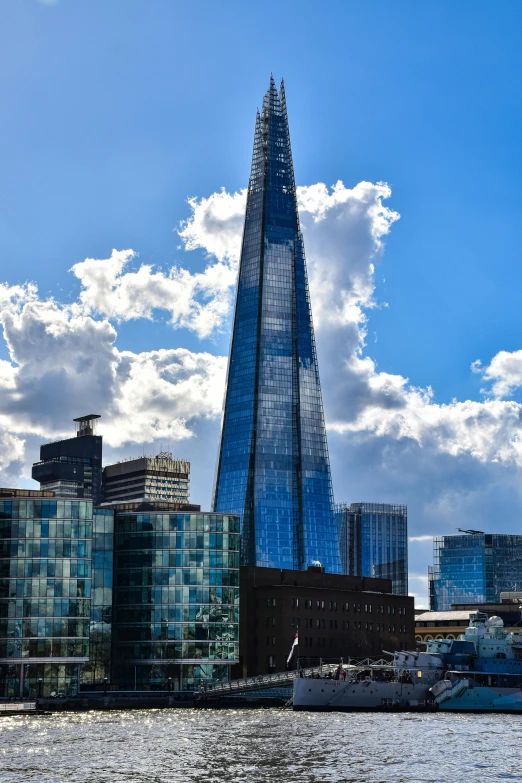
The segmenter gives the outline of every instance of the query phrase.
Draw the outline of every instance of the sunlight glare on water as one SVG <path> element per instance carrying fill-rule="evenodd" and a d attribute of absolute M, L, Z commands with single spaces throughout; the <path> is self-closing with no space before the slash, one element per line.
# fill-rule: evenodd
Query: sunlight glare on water
<path fill-rule="evenodd" d="M 0 722 L 0 783 L 174 783 L 190 781 L 201 783 L 414 783 L 490 783 L 520 780 L 522 716 L 438 714 L 434 715 L 376 714 L 296 713 L 286 710 L 205 711 L 180 709 L 174 710 L 72 713 L 38 717 L 1 717 Z"/>

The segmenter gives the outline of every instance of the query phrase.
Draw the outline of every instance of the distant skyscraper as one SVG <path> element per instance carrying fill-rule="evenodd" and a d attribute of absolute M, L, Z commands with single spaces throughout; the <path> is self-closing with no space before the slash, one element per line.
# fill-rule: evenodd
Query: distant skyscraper
<path fill-rule="evenodd" d="M 339 532 L 340 551 L 343 573 L 361 576 L 392 579 L 393 593 L 408 595 L 407 522 L 407 505 L 369 503 L 354 503 L 349 506 L 342 504 L 335 506 Z"/>
<path fill-rule="evenodd" d="M 155 457 L 142 457 L 119 462 L 115 464 L 106 466 L 103 471 L 103 495 L 104 503 L 120 503 L 143 500 L 149 500 L 153 501 L 164 500 L 182 503 L 189 503 L 189 485 L 190 461 L 173 459 L 171 452 L 162 452 Z"/>
<path fill-rule="evenodd" d="M 102 437 L 95 434 L 95 420 L 101 416 L 93 414 L 74 419 L 77 425 L 76 437 L 40 445 L 40 462 L 33 464 L 32 471 L 32 478 L 39 482 L 42 490 L 54 491 L 57 496 L 93 499 L 94 506 L 101 502 L 102 459 Z"/>
<path fill-rule="evenodd" d="M 434 565 L 429 569 L 430 609 L 437 611 L 451 610 L 451 604 L 500 602 L 500 592 L 522 590 L 522 535 L 488 534 L 477 531 L 467 534 L 439 536 L 434 538 Z"/>
<path fill-rule="evenodd" d="M 242 560 L 245 564 L 302 570 L 316 559 L 330 572 L 341 572 L 333 505 L 331 477 L 302 236 L 299 223 L 284 87 L 278 91 L 272 78 L 256 121 L 252 167 L 250 175 L 228 377 L 214 495 L 215 511 L 241 515 Z"/>

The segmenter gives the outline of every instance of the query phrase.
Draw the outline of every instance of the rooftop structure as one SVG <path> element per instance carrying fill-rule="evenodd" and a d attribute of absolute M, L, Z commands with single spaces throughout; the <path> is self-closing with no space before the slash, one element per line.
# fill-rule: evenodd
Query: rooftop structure
<path fill-rule="evenodd" d="M 120 462 L 105 467 L 103 471 L 103 503 L 121 503 L 155 501 L 161 500 L 187 504 L 189 500 L 189 488 L 190 462 L 173 458 L 171 452 L 160 452 L 156 457 L 141 457 Z"/>
<path fill-rule="evenodd" d="M 53 491 L 60 496 L 91 499 L 96 506 L 101 501 L 102 455 L 102 437 L 95 434 L 95 420 L 101 417 L 95 413 L 73 419 L 77 425 L 77 432 L 75 437 L 44 444 L 40 448 L 40 461 L 32 465 L 32 478 L 40 483 L 41 490 Z"/>
<path fill-rule="evenodd" d="M 256 120 L 252 165 L 249 183 L 237 293 L 213 505 L 216 511 L 240 515 L 243 564 L 302 570 L 316 559 L 330 572 L 341 572 L 334 516 L 331 478 L 303 243 L 298 213 L 284 84 L 277 90 L 273 77 Z"/>

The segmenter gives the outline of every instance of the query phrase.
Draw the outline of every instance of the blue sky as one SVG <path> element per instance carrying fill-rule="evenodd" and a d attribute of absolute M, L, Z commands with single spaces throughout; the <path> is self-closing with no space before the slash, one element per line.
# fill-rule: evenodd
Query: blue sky
<path fill-rule="evenodd" d="M 411 531 L 415 537 L 453 531 L 455 527 L 500 524 L 513 533 L 520 528 L 519 408 L 520 390 L 521 276 L 517 229 L 521 206 L 521 5 L 514 2 L 333 2 L 223 3 L 128 0 L 20 0 L 0 7 L 0 157 L 0 280 L 10 288 L 31 281 L 38 285 L 39 301 L 70 305 L 80 296 L 80 280 L 68 270 L 87 259 L 110 259 L 112 248 L 136 251 L 124 269 L 137 270 L 145 263 L 167 274 L 174 264 L 194 274 L 204 271 L 212 255 L 206 235 L 193 240 L 199 249 L 186 252 L 176 228 L 196 215 L 187 198 L 206 199 L 223 188 L 231 195 L 247 185 L 255 116 L 271 72 L 286 83 L 297 184 L 301 186 L 387 182 L 392 190 L 385 207 L 400 214 L 400 220 L 391 220 L 372 280 L 373 292 L 362 303 L 366 347 L 354 348 L 359 358 L 371 357 L 375 372 L 409 380 L 408 389 L 432 387 L 434 397 L 422 408 L 422 426 L 409 428 L 417 413 L 409 391 L 405 428 L 391 420 L 384 431 L 377 428 L 378 413 L 350 415 L 329 436 L 336 494 L 347 500 L 386 500 L 409 503 Z M 65 433 L 63 420 L 48 415 L 41 431 L 33 425 L 43 393 L 52 407 L 54 382 L 61 390 L 75 363 L 65 363 L 62 375 L 36 376 L 28 346 L 41 339 L 17 322 L 20 311 L 5 325 L 7 342 L 0 342 L 0 360 L 24 369 L 16 383 L 31 382 L 0 416 L 14 459 L 2 465 L 6 476 L 25 481 L 39 440 Z M 152 306 L 151 318 L 126 319 L 100 309 L 96 293 L 89 317 L 112 323 L 117 351 L 138 354 L 170 348 L 224 357 L 228 349 L 230 309 L 217 328 L 203 335 L 180 322 L 173 329 L 168 308 Z M 158 439 L 139 428 L 119 437 L 107 435 L 110 455 L 149 452 L 168 441 L 175 452 L 193 459 L 193 499 L 208 506 L 217 441 L 219 399 L 200 420 L 183 410 L 194 437 L 159 428 Z M 327 401 L 336 380 L 327 367 L 340 335 L 326 329 L 318 340 L 327 416 L 339 423 L 339 405 L 350 411 L 353 385 L 348 385 L 342 401 Z M 454 399 L 498 406 L 472 409 L 478 435 L 467 445 L 460 428 L 467 419 L 460 409 L 439 410 Z M 413 573 L 425 573 L 431 542 L 412 542 Z M 91 400 L 81 383 L 75 386 L 80 414 Z M 54 343 L 49 349 L 59 366 L 64 348 Z M 461 418 L 452 436 L 445 416 Z M 477 359 L 490 374 L 470 370 Z M 134 418 L 129 401 L 120 416 Z M 494 418 L 494 433 L 480 422 Z"/>

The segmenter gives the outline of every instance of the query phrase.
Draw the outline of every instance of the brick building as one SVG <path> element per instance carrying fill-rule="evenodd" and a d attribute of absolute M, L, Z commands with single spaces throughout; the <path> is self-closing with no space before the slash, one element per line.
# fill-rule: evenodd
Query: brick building
<path fill-rule="evenodd" d="M 337 661 L 341 658 L 381 657 L 383 650 L 415 649 L 414 598 L 393 594 L 391 580 L 324 573 L 321 567 L 309 567 L 307 571 L 294 571 L 250 566 L 241 568 L 240 583 L 240 664 L 234 668 L 232 677 L 249 676 L 283 670 L 296 633 L 299 632 L 298 654 L 294 654 L 289 666 L 295 669 L 298 655 L 303 665 L 310 665 L 322 661 Z"/>

